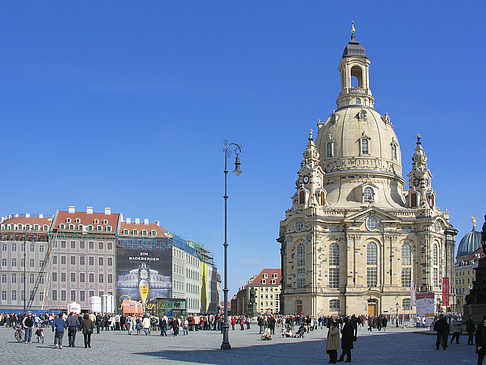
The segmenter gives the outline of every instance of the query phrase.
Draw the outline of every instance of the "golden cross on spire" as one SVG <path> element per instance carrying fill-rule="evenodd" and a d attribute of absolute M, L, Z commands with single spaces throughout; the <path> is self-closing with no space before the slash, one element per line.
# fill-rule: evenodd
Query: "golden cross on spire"
<path fill-rule="evenodd" d="M 473 222 L 473 231 L 476 227 L 476 215 L 471 217 Z"/>

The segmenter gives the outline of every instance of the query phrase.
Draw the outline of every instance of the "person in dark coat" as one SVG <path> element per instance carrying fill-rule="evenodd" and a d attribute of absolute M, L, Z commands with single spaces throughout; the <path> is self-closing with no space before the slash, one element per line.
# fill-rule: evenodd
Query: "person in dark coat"
<path fill-rule="evenodd" d="M 84 314 L 84 318 L 81 322 L 80 326 L 80 330 L 82 331 L 84 338 L 84 343 L 86 349 L 88 347 L 91 348 L 91 336 L 93 332 L 94 324 L 92 320 L 90 319 L 88 314 Z"/>
<path fill-rule="evenodd" d="M 351 362 L 351 349 L 354 349 L 353 343 L 355 338 L 354 333 L 354 327 L 346 316 L 344 319 L 344 326 L 341 332 L 342 336 L 341 341 L 342 352 L 340 357 L 338 361 L 340 362 L 344 360 L 344 356 L 346 355 L 346 362 Z"/>
<path fill-rule="evenodd" d="M 466 330 L 468 334 L 468 345 L 474 345 L 474 337 L 476 329 L 474 322 L 471 315 L 469 315 L 468 319 L 466 322 Z"/>
<path fill-rule="evenodd" d="M 476 351 L 478 355 L 478 360 L 477 364 L 482 365 L 484 357 L 485 357 L 486 353 L 486 316 L 483 316 L 483 321 L 479 324 L 477 329 L 475 338 L 476 342 Z"/>
<path fill-rule="evenodd" d="M 444 350 L 446 349 L 447 345 L 449 330 L 449 325 L 446 320 L 443 314 L 440 314 L 439 318 L 435 324 L 434 329 L 437 333 L 436 346 L 436 350 L 439 350 L 440 344 L 442 341 L 442 346 Z"/>

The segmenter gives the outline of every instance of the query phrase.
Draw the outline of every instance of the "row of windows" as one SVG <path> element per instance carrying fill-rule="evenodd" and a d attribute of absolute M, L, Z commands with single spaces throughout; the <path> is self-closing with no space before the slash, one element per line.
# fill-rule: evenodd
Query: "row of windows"
<path fill-rule="evenodd" d="M 89 241 L 88 244 L 88 249 L 90 250 L 94 250 L 95 246 L 95 242 L 93 241 Z M 60 241 L 59 245 L 61 249 L 66 249 L 67 247 L 67 241 Z M 85 241 L 79 241 L 79 249 L 83 250 L 86 248 Z M 113 243 L 111 242 L 107 242 L 105 247 L 109 250 L 113 250 Z M 104 248 L 104 242 L 100 241 L 98 243 L 98 250 L 103 250 Z M 76 241 L 70 241 L 70 249 L 76 249 Z M 54 242 L 53 247 L 53 248 L 57 248 L 58 246 L 57 242 Z"/>
<path fill-rule="evenodd" d="M 70 265 L 75 265 L 76 263 L 76 258 L 78 257 L 80 266 L 81 265 L 86 265 L 85 256 L 70 256 Z M 92 266 L 95 265 L 95 257 L 93 256 L 89 256 L 88 259 L 88 265 Z M 60 264 L 62 265 L 66 265 L 67 263 L 67 256 L 61 255 L 60 258 Z M 98 260 L 98 266 L 104 266 L 104 257 L 99 255 Z M 107 256 L 106 261 L 107 266 L 113 266 L 113 259 L 112 257 L 108 257 Z M 54 255 L 52 258 L 52 264 L 57 266 L 58 262 L 58 256 Z"/>
<path fill-rule="evenodd" d="M 29 251 L 31 252 L 35 252 L 35 249 L 36 245 L 32 243 L 33 244 L 29 244 Z M 2 251 L 4 252 L 8 251 L 8 245 L 7 243 L 3 243 L 2 246 Z M 17 243 L 11 243 L 11 251 L 17 251 Z M 26 244 L 19 244 L 20 248 L 20 251 L 24 252 L 26 248 Z M 44 252 L 44 245 L 42 244 L 37 246 L 39 247 L 39 252 Z"/>
<path fill-rule="evenodd" d="M 464 277 L 461 281 L 461 279 L 456 279 L 456 285 L 461 285 L 462 283 L 462 285 L 466 284 L 465 279 Z M 467 279 L 467 284 L 470 284 L 470 278 Z"/>
<path fill-rule="evenodd" d="M 85 229 L 89 231 L 94 231 L 95 227 L 92 225 L 83 226 L 82 224 L 77 225 L 77 229 L 81 231 Z M 112 226 L 109 225 L 105 227 L 105 230 L 102 225 L 97 225 L 96 227 L 96 231 L 104 231 L 111 232 L 113 231 Z M 59 229 L 62 230 L 66 229 L 71 230 L 75 230 L 76 226 L 73 224 L 66 225 L 62 223 L 59 225 Z"/>
<path fill-rule="evenodd" d="M 88 282 L 90 283 L 94 283 L 95 281 L 95 273 L 88 273 Z M 60 276 L 60 282 L 66 282 L 67 280 L 67 273 L 61 271 Z M 86 273 L 79 273 L 79 282 L 83 283 L 86 282 Z M 75 273 L 70 273 L 70 281 L 71 283 L 75 283 L 78 275 Z M 52 272 L 51 277 L 53 282 L 57 282 L 58 280 L 58 273 L 56 272 Z M 104 274 L 100 273 L 98 275 L 98 282 L 103 284 L 104 280 Z M 113 275 L 111 274 L 107 274 L 107 283 L 112 283 L 113 281 Z"/>
<path fill-rule="evenodd" d="M 1 229 L 4 230 L 8 230 L 27 231 L 32 230 L 36 231 L 40 231 L 41 230 L 41 226 L 37 224 L 32 225 L 28 224 L 27 225 L 17 224 L 2 224 Z M 46 231 L 46 233 L 49 229 L 49 225 L 43 225 L 42 227 L 42 231 Z"/>
<path fill-rule="evenodd" d="M 94 219 L 93 223 L 95 224 L 99 224 L 100 223 L 99 219 Z M 75 221 L 75 223 L 81 223 L 81 219 L 80 218 L 76 218 Z M 73 222 L 72 221 L 71 218 L 66 218 L 66 222 L 69 223 Z M 104 219 L 103 222 L 104 225 L 108 224 L 108 220 L 106 219 Z"/>
<path fill-rule="evenodd" d="M 370 139 L 366 137 L 360 139 L 360 154 L 362 155 L 366 155 L 370 153 Z M 334 142 L 331 141 L 327 143 L 326 154 L 328 158 L 330 158 L 334 157 L 335 153 L 335 151 Z M 393 143 L 391 145 L 391 153 L 393 161 L 398 159 L 398 151 L 397 144 Z"/>
<path fill-rule="evenodd" d="M 70 293 L 70 301 L 74 301 L 78 300 L 81 302 L 86 302 L 87 300 L 86 291 L 82 290 L 78 292 L 79 298 L 77 300 L 77 294 L 76 290 L 70 290 L 69 295 Z M 19 299 L 22 301 L 24 300 L 24 290 L 20 291 L 20 298 L 18 298 L 17 291 L 12 289 L 10 299 L 13 303 Z M 67 300 L 67 290 L 60 290 L 60 298 L 62 302 Z M 51 299 L 54 301 L 58 300 L 58 290 L 52 290 L 52 295 Z M 1 301 L 7 301 L 8 299 L 6 290 L 1 291 Z M 39 292 L 38 294 L 39 302 L 44 302 L 44 292 Z M 95 291 L 88 291 L 88 297 L 91 297 L 95 295 Z M 99 291 L 97 295 L 101 296 L 105 293 L 103 291 Z M 30 297 L 32 297 L 34 293 L 30 290 Z M 108 294 L 112 294 L 110 291 Z"/>
<path fill-rule="evenodd" d="M 186 283 L 186 292 L 191 293 L 198 294 L 200 292 L 199 287 L 199 285 L 189 284 L 191 283 Z"/>
<path fill-rule="evenodd" d="M 133 229 L 131 232 L 132 235 L 137 236 L 139 233 L 140 232 L 136 229 Z M 123 230 L 123 235 L 128 235 L 130 234 L 130 230 L 126 229 Z M 142 236 L 146 236 L 148 235 L 148 231 L 146 230 L 142 230 L 141 233 Z M 150 235 L 153 236 L 157 236 L 157 231 L 155 230 L 151 230 Z"/>
<path fill-rule="evenodd" d="M 28 274 L 29 278 L 29 283 L 31 284 L 35 284 L 36 274 Z M 11 281 L 9 281 L 13 284 L 17 283 L 17 275 L 16 273 L 12 273 L 11 276 Z M 2 274 L 1 279 L 1 281 L 3 284 L 7 283 L 7 274 Z M 23 274 L 19 274 L 20 279 L 20 283 L 24 283 L 24 276 Z M 44 283 L 44 279 L 43 275 L 40 279 L 39 283 L 42 284 Z"/>

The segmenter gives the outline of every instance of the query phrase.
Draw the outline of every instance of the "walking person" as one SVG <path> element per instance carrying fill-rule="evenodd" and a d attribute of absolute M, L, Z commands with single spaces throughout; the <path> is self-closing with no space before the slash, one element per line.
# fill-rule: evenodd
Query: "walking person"
<path fill-rule="evenodd" d="M 147 316 L 145 316 L 142 321 L 143 331 L 144 329 L 145 335 L 149 335 L 150 333 L 151 321 L 149 317 Z"/>
<path fill-rule="evenodd" d="M 478 355 L 478 360 L 477 364 L 482 365 L 484 357 L 485 357 L 486 353 L 486 316 L 483 316 L 483 321 L 478 325 L 475 338 L 476 344 L 476 351 Z"/>
<path fill-rule="evenodd" d="M 79 328 L 80 324 L 78 319 L 75 315 L 74 312 L 71 312 L 68 317 L 66 322 L 68 330 L 68 341 L 69 347 L 75 347 L 75 341 L 77 329 Z"/>
<path fill-rule="evenodd" d="M 22 322 L 25 332 L 25 336 L 24 341 L 26 343 L 31 343 L 32 333 L 32 329 L 34 325 L 34 321 L 32 317 L 32 313 L 30 311 L 24 318 Z"/>
<path fill-rule="evenodd" d="M 329 354 L 329 363 L 336 363 L 337 361 L 337 352 L 339 349 L 339 341 L 340 337 L 339 330 L 337 326 L 337 322 L 333 321 L 330 326 L 327 336 L 326 352 Z"/>
<path fill-rule="evenodd" d="M 460 335 L 462 331 L 462 328 L 460 320 L 456 318 L 454 318 L 451 324 L 451 328 L 452 336 L 450 342 L 452 345 L 453 340 L 456 339 L 456 344 L 459 344 Z"/>
<path fill-rule="evenodd" d="M 354 349 L 353 343 L 355 338 L 354 335 L 354 329 L 352 325 L 349 321 L 348 317 L 344 317 L 344 326 L 341 332 L 342 336 L 341 341 L 342 352 L 340 357 L 338 361 L 340 362 L 344 360 L 344 356 L 346 355 L 346 362 L 351 362 L 351 349 Z"/>
<path fill-rule="evenodd" d="M 167 336 L 167 318 L 165 316 L 161 316 L 159 320 L 160 326 L 160 335 L 163 336 Z"/>
<path fill-rule="evenodd" d="M 434 325 L 434 329 L 437 333 L 436 346 L 436 350 L 439 350 L 439 348 L 442 341 L 442 346 L 444 350 L 445 350 L 447 346 L 447 342 L 449 331 L 449 325 L 446 320 L 443 314 L 440 314 L 439 318 L 435 324 Z"/>
<path fill-rule="evenodd" d="M 472 319 L 472 315 L 470 315 L 469 314 L 468 319 L 466 322 L 466 330 L 468 334 L 468 345 L 474 345 L 474 337 L 476 329 L 474 322 Z"/>
<path fill-rule="evenodd" d="M 53 322 L 52 323 L 52 331 L 55 332 L 54 337 L 54 347 L 57 348 L 62 349 L 62 340 L 66 327 L 67 329 L 67 325 L 66 323 L 62 317 L 62 313 L 58 315 L 57 315 Z"/>
<path fill-rule="evenodd" d="M 88 314 L 84 314 L 84 318 L 81 322 L 80 326 L 80 330 L 82 331 L 84 338 L 84 343 L 86 349 L 88 347 L 91 348 L 91 335 L 93 334 L 94 324 L 94 323 L 90 318 Z"/>

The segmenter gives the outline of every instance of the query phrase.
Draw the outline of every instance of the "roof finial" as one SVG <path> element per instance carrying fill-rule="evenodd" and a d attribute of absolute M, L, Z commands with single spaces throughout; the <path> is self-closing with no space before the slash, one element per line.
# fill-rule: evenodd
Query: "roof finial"
<path fill-rule="evenodd" d="M 309 131 L 309 136 L 308 140 L 311 141 L 313 141 L 313 131 L 311 128 Z"/>
<path fill-rule="evenodd" d="M 351 40 L 354 41 L 355 41 L 355 34 L 354 19 L 352 22 L 352 27 L 351 32 L 352 32 L 351 36 Z"/>
<path fill-rule="evenodd" d="M 417 145 L 420 145 L 421 143 L 421 135 L 419 134 L 417 134 Z"/>
<path fill-rule="evenodd" d="M 472 216 L 473 226 L 473 232 L 475 230 L 476 226 L 476 215 L 474 216 Z"/>

